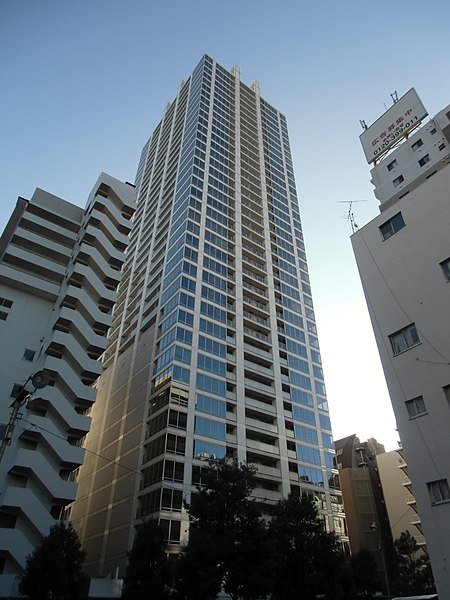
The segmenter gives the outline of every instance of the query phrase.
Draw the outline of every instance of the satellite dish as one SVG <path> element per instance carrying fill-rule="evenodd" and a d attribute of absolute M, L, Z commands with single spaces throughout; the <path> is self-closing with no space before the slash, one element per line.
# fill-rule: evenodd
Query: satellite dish
<path fill-rule="evenodd" d="M 49 373 L 45 370 L 40 370 L 33 375 L 31 379 L 33 386 L 37 389 L 41 389 L 47 386 L 50 382 L 50 377 Z"/>

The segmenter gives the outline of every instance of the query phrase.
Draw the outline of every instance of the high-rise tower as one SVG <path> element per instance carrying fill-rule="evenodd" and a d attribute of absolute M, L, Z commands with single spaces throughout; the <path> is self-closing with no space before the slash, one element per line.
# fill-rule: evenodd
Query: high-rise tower
<path fill-rule="evenodd" d="M 175 551 L 187 540 L 188 522 L 182 503 L 196 484 L 205 458 L 230 456 L 258 466 L 256 496 L 262 502 L 272 503 L 294 490 L 315 496 L 329 528 L 343 529 L 343 514 L 302 232 L 285 116 L 261 98 L 257 84 L 243 85 L 236 66 L 230 73 L 205 55 L 189 79 L 181 84 L 176 99 L 167 106 L 162 119 L 145 146 L 137 173 L 137 209 L 114 317 L 87 444 L 90 451 L 79 474 L 80 494 L 71 514 L 88 554 L 87 565 L 93 575 L 105 575 L 124 565 L 133 534 L 133 525 L 149 515 L 159 517 L 171 551 Z"/>

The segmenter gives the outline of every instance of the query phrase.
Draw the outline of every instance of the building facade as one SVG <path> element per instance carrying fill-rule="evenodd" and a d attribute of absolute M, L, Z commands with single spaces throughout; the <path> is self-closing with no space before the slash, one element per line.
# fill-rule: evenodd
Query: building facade
<path fill-rule="evenodd" d="M 397 540 L 403 532 L 409 531 L 423 551 L 427 552 L 425 539 L 410 476 L 408 470 L 403 449 L 399 449 L 377 455 L 377 462 L 379 474 L 389 520 L 393 541 Z"/>
<path fill-rule="evenodd" d="M 376 561 L 378 578 L 382 587 L 387 592 L 386 580 L 390 581 L 391 574 L 388 570 L 388 558 L 392 553 L 392 539 L 378 467 L 377 459 L 384 451 L 384 447 L 372 438 L 362 443 L 356 435 L 352 435 L 335 442 L 337 464 L 339 471 L 349 539 L 349 543 L 352 555 L 356 555 L 363 550 L 368 550 Z"/>
<path fill-rule="evenodd" d="M 230 72 L 205 55 L 187 81 L 183 82 L 143 150 L 137 176 L 137 209 L 98 391 L 87 447 L 90 451 L 78 477 L 80 491 L 71 515 L 88 553 L 87 567 L 93 577 L 124 570 L 136 523 L 149 516 L 159 518 L 171 553 L 187 541 L 189 519 L 182 505 L 199 480 L 201 468 L 209 458 L 233 457 L 258 467 L 255 497 L 268 505 L 294 491 L 315 496 L 329 529 L 343 530 L 343 514 L 297 197 L 285 116 L 260 97 L 258 85 L 241 83 L 237 66 Z"/>
<path fill-rule="evenodd" d="M 450 218 L 450 105 L 406 138 L 407 131 L 398 127 L 397 146 L 378 158 L 371 172 L 376 196 L 380 202 L 380 214 L 352 236 L 352 242 L 393 407 L 421 519 L 436 583 L 440 598 L 450 599 L 450 367 L 450 328 L 449 319 L 450 243 L 448 233 Z M 383 127 L 388 123 L 382 134 L 397 123 L 411 123 L 409 109 L 400 103 L 393 106 L 380 121 Z M 369 128 L 368 141 L 376 145 L 381 138 Z"/>
<path fill-rule="evenodd" d="M 83 461 L 82 442 L 89 428 L 89 411 L 95 399 L 94 383 L 103 368 L 98 359 L 106 347 L 106 335 L 111 322 L 111 310 L 114 303 L 135 205 L 134 188 L 102 173 L 94 187 L 85 210 L 38 188 L 30 201 L 20 198 L 0 241 L 0 388 L 1 392 L 0 419 L 2 426 L 0 465 L 0 572 L 6 576 L 21 572 L 29 554 L 56 521 L 65 518 L 65 509 L 76 497 L 75 471 Z M 49 376 L 48 385 L 36 390 L 30 377 L 43 369 Z M 21 394 L 24 386 L 32 395 Z M 3 437 L 8 426 L 8 438 Z M 18 409 L 13 416 L 13 406 Z"/>

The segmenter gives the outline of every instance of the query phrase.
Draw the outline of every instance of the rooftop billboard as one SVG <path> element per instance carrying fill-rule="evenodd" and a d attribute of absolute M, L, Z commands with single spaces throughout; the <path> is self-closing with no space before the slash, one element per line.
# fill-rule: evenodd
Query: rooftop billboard
<path fill-rule="evenodd" d="M 367 161 L 370 164 L 379 159 L 383 155 L 396 143 L 408 134 L 410 130 L 415 129 L 428 114 L 417 94 L 414 88 L 412 88 L 404 95 L 386 112 L 361 134 L 360 138 Z"/>

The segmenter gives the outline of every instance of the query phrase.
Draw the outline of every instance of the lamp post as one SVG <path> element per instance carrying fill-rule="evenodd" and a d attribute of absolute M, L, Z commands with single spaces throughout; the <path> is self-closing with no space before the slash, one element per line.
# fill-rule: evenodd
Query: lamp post
<path fill-rule="evenodd" d="M 12 410 L 3 438 L 0 442 L 0 463 L 2 459 L 7 447 L 11 445 L 14 428 L 19 418 L 19 412 L 22 407 L 36 390 L 47 386 L 50 381 L 50 376 L 48 372 L 44 370 L 40 370 L 28 378 L 11 405 Z M 26 386 L 30 380 L 34 387 L 33 391 L 26 390 Z"/>
<path fill-rule="evenodd" d="M 382 566 L 384 574 L 387 596 L 388 600 L 391 600 L 391 596 L 387 566 L 382 540 L 380 531 L 377 524 L 374 521 L 370 526 L 370 530 L 375 533 L 376 533 L 378 545 L 378 549 L 380 553 L 382 562 Z"/>

